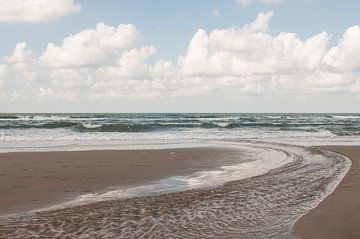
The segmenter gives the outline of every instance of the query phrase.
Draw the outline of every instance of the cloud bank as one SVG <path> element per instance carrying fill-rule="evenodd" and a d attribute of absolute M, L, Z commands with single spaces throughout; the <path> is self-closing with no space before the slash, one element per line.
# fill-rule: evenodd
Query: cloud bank
<path fill-rule="evenodd" d="M 0 0 L 0 22 L 47 22 L 52 21 L 79 11 L 81 10 L 81 6 L 79 4 L 75 4 L 73 0 Z"/>
<path fill-rule="evenodd" d="M 360 93 L 360 26 L 354 26 L 347 29 L 335 47 L 328 48 L 330 34 L 323 32 L 302 40 L 294 33 L 284 32 L 274 35 L 269 32 L 268 27 L 274 12 L 262 12 L 254 21 L 243 26 L 212 30 L 211 33 L 199 28 L 190 41 L 186 52 L 178 57 L 177 61 L 160 60 L 150 65 L 149 60 L 158 50 L 152 45 L 140 45 L 141 31 L 134 25 L 120 25 L 115 27 L 100 23 L 93 29 L 86 29 L 65 38 L 59 46 L 49 43 L 42 55 L 36 56 L 27 48 L 26 43 L 17 43 L 12 55 L 3 58 L 4 62 L 0 67 L 0 88 L 3 92 L 0 96 L 3 100 L 14 101 L 33 99 L 44 101 L 51 99 L 68 101 L 138 99 L 171 99 L 179 97 L 192 97 L 217 92 L 235 91 L 239 94 L 290 94 L 294 92 L 306 94 L 319 92 L 356 94 Z"/>

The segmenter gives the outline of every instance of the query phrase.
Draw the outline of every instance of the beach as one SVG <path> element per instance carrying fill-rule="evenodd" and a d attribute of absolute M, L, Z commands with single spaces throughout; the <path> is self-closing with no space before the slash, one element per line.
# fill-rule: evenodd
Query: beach
<path fill-rule="evenodd" d="M 360 1 L 352 1 L 298 0 L 157 1 L 15 0 L 0 0 L 0 27 L 3 33 L 0 49 L 0 190 L 0 239 L 56 238 L 61 239 L 270 239 L 360 239 Z"/>
<path fill-rule="evenodd" d="M 189 175 L 202 171 L 215 170 L 225 165 L 231 166 L 239 162 L 239 157 L 248 157 L 247 152 L 225 148 L 195 148 L 189 149 L 94 151 L 60 152 L 6 153 L 1 155 L 2 177 L 7 179 L 1 182 L 2 191 L 6 192 L 1 199 L 2 216 L 0 220 L 0 236 L 15 238 L 24 238 L 33 236 L 46 237 L 62 236 L 72 238 L 79 236 L 96 237 L 104 238 L 108 237 L 139 238 L 143 237 L 156 238 L 162 237 L 179 238 L 187 237 L 192 238 L 292 238 L 294 234 L 289 229 L 293 222 L 315 205 L 335 187 L 334 176 L 344 174 L 344 160 L 339 155 L 318 149 L 278 144 L 254 143 L 242 143 L 264 151 L 267 161 L 272 154 L 276 159 L 282 156 L 291 159 L 264 174 L 233 181 L 229 177 L 224 184 L 213 187 L 202 187 L 187 190 L 121 198 L 115 197 L 78 204 L 62 204 L 84 194 L 97 196 L 120 187 L 135 187 L 176 175 Z M 245 160 L 242 166 L 250 170 L 250 164 Z M 43 209 L 53 205 L 65 205 L 37 211 L 34 209 Z M 256 167 L 265 163 L 260 160 Z"/>
<path fill-rule="evenodd" d="M 206 170 L 215 169 L 224 165 L 233 164 L 238 153 L 230 149 L 214 148 L 194 148 L 189 149 L 141 150 L 107 150 L 68 152 L 34 152 L 6 153 L 0 154 L 0 215 L 25 212 L 31 210 L 38 209 L 68 200 L 83 194 L 107 191 L 120 186 L 134 186 L 175 175 L 184 175 Z"/>
<path fill-rule="evenodd" d="M 353 239 L 360 238 L 360 199 L 360 146 L 321 146 L 322 149 L 334 151 L 347 156 L 352 159 L 352 167 L 333 193 L 326 198 L 314 209 L 305 215 L 295 224 L 294 233 L 300 238 L 306 239 L 310 238 L 323 239 Z"/>

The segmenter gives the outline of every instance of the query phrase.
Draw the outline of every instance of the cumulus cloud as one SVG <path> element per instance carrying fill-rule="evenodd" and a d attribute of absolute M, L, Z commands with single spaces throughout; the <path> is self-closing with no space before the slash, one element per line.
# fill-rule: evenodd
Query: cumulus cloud
<path fill-rule="evenodd" d="M 269 74 L 285 74 L 313 70 L 317 68 L 326 50 L 326 47 L 329 37 L 327 33 L 321 33 L 310 38 L 304 41 L 300 39 L 293 33 L 281 33 L 277 36 L 273 36 L 267 33 L 268 24 L 273 14 L 271 11 L 267 13 L 260 13 L 255 21 L 240 28 L 216 29 L 208 34 L 203 30 L 199 29 L 190 42 L 187 53 L 184 57 L 180 57 L 179 64 L 184 73 L 188 75 L 197 76 L 203 75 L 210 76 L 251 76 Z"/>
<path fill-rule="evenodd" d="M 329 50 L 324 58 L 324 64 L 332 70 L 341 72 L 344 71 L 360 70 L 360 54 L 359 56 L 360 48 L 360 27 L 359 25 L 348 28 L 342 37 L 337 45 Z"/>
<path fill-rule="evenodd" d="M 73 0 L 0 0 L 0 22 L 49 22 L 76 12 L 81 11 L 81 5 L 75 4 Z"/>
<path fill-rule="evenodd" d="M 134 25 L 120 25 L 117 27 L 108 26 L 103 23 L 98 23 L 95 29 L 86 29 L 74 35 L 69 36 L 63 40 L 62 46 L 56 46 L 52 43 L 49 43 L 45 51 L 40 59 L 44 64 L 47 64 L 52 67 L 93 67 L 107 65 L 116 65 L 120 60 L 122 54 L 127 50 L 133 46 L 140 36 L 140 33 Z"/>
<path fill-rule="evenodd" d="M 5 75 L 5 69 L 6 69 L 8 77 L 27 87 L 31 85 L 28 89 L 29 98 L 36 97 L 43 99 L 54 91 L 57 99 L 63 97 L 64 99 L 71 100 L 77 99 L 75 92 L 68 90 L 75 90 L 83 94 L 94 95 L 105 94 L 111 89 L 120 96 L 129 94 L 132 88 L 140 89 L 137 85 L 140 80 L 151 78 L 152 71 L 160 74 L 162 70 L 166 75 L 166 63 L 162 67 L 160 62 L 153 68 L 146 62 L 149 57 L 156 53 L 155 47 L 151 46 L 141 46 L 137 48 L 135 46 L 141 38 L 141 33 L 133 24 L 121 25 L 114 27 L 100 23 L 93 29 L 86 29 L 65 38 L 59 47 L 50 42 L 44 52 L 38 57 L 34 57 L 32 51 L 27 48 L 26 43 L 18 43 L 10 56 L 4 58 L 5 64 L 0 67 L 0 76 Z M 35 90 L 39 85 L 41 90 Z M 126 92 L 120 92 L 120 88 Z M 94 92 L 100 90 L 104 92 Z"/>
<path fill-rule="evenodd" d="M 150 64 L 150 59 L 158 50 L 152 45 L 140 45 L 141 33 L 134 25 L 120 25 L 115 27 L 100 23 L 92 29 L 87 29 L 66 37 L 60 45 L 49 43 L 45 51 L 37 57 L 26 47 L 26 43 L 17 44 L 12 55 L 4 58 L 4 64 L 0 66 L 0 81 L 17 81 L 17 88 L 12 90 L 7 89 L 9 98 L 19 100 L 34 98 L 44 102 L 47 98 L 62 99 L 70 101 L 85 100 L 108 100 L 128 98 L 145 98 L 166 99 L 178 97 L 192 97 L 218 91 L 225 92 L 230 91 L 245 94 L 279 94 L 295 92 L 310 93 L 325 92 L 329 93 L 342 92 L 353 94 L 360 92 L 360 58 L 360 26 L 353 26 L 346 30 L 336 46 L 329 49 L 328 45 L 330 34 L 323 32 L 302 40 L 296 33 L 286 32 L 271 34 L 268 28 L 274 12 L 265 12 L 259 14 L 254 21 L 243 26 L 212 30 L 208 32 L 202 29 L 197 30 L 189 43 L 186 51 L 178 57 L 177 61 L 158 60 Z"/>
<path fill-rule="evenodd" d="M 253 3 L 254 2 L 259 2 L 267 4 L 277 4 L 282 2 L 282 0 L 233 0 L 237 3 L 243 6 L 244 7 L 245 7 Z"/>
<path fill-rule="evenodd" d="M 41 70 L 37 59 L 34 58 L 32 53 L 31 50 L 27 49 L 27 44 L 24 42 L 17 44 L 12 55 L 4 58 L 5 60 L 8 64 L 8 68 L 10 68 L 12 73 L 18 78 L 22 79 L 33 80 L 39 79 L 41 77 L 39 73 L 40 73 Z"/>

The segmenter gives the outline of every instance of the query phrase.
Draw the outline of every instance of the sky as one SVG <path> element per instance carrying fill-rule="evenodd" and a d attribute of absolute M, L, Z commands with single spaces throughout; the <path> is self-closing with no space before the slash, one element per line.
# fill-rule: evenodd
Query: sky
<path fill-rule="evenodd" d="M 0 0 L 0 112 L 360 112 L 360 105 L 360 1 L 306 0 L 135 0 Z"/>

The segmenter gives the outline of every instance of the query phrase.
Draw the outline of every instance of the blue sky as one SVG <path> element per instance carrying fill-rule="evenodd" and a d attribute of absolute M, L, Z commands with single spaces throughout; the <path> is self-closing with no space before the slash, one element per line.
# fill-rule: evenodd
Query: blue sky
<path fill-rule="evenodd" d="M 148 1 L 144 0 L 108 0 L 104 1 L 94 0 L 77 0 L 76 2 L 81 4 L 82 8 L 81 12 L 72 15 L 49 23 L 0 23 L 0 30 L 2 34 L 0 49 L 1 56 L 10 55 L 16 43 L 25 41 L 35 54 L 40 54 L 45 48 L 48 42 L 60 43 L 66 36 L 80 31 L 85 28 L 93 28 L 99 21 L 115 26 L 121 23 L 130 23 L 135 25 L 143 32 L 143 40 L 155 46 L 159 49 L 157 57 L 175 60 L 177 56 L 185 51 L 189 41 L 198 28 L 203 28 L 209 31 L 216 28 L 223 28 L 242 25 L 253 20 L 260 11 L 275 11 L 271 24 L 271 30 L 275 32 L 283 31 L 296 33 L 303 39 L 320 32 L 325 31 L 333 34 L 331 44 L 335 44 L 346 28 L 360 22 L 360 1 L 350 0 L 345 2 L 334 0 L 286 0 L 280 4 L 272 4 L 256 3 L 243 7 L 231 0 L 185 0 L 179 1 L 157 0 Z M 218 9 L 222 16 L 216 17 L 211 13 L 214 8 Z"/>
<path fill-rule="evenodd" d="M 116 28 L 120 24 L 132 24 L 142 34 L 129 49 L 139 49 L 144 46 L 153 46 L 157 53 L 149 53 L 144 61 L 152 69 L 158 61 L 170 61 L 175 73 L 167 77 L 150 74 L 142 77 L 148 82 L 140 85 L 143 94 L 147 86 L 160 78 L 191 82 L 200 77 L 206 82 L 207 74 L 191 68 L 191 72 L 179 73 L 186 63 L 179 62 L 179 57 L 189 55 L 189 43 L 195 36 L 199 29 L 204 29 L 209 36 L 213 31 L 235 27 L 242 28 L 256 19 L 259 13 L 271 13 L 264 33 L 272 37 L 278 36 L 281 32 L 296 33 L 298 39 L 304 42 L 323 31 L 329 34 L 328 44 L 323 40 L 326 51 L 338 46 L 338 42 L 347 29 L 360 23 L 360 1 L 310 0 L 284 0 L 279 3 L 264 3 L 259 0 L 244 6 L 233 0 L 183 0 L 179 1 L 159 0 L 109 0 L 105 1 L 91 0 L 75 0 L 72 4 L 80 4 L 82 9 L 52 20 L 43 20 L 35 22 L 26 20 L 8 21 L 0 21 L 0 29 L 2 36 L 0 47 L 1 63 L 8 73 L 0 79 L 0 89 L 3 93 L 1 106 L 4 111 L 24 111 L 36 107 L 38 111 L 174 111 L 230 111 L 309 111 L 313 112 L 324 111 L 348 111 L 357 112 L 359 100 L 357 88 L 360 81 L 358 65 L 353 66 L 344 73 L 343 68 L 330 70 L 324 64 L 334 66 L 339 57 L 332 59 L 333 55 L 322 52 L 325 58 L 320 58 L 317 66 L 311 66 L 311 74 L 295 76 L 312 79 L 319 74 L 335 78 L 328 85 L 324 86 L 325 77 L 313 90 L 310 86 L 304 86 L 312 89 L 295 97 L 278 86 L 280 80 L 276 79 L 277 85 L 274 91 L 267 91 L 268 84 L 258 77 L 265 75 L 263 71 L 244 74 L 238 72 L 220 75 L 218 71 L 210 76 L 220 82 L 225 77 L 232 77 L 231 81 L 238 79 L 237 83 L 230 83 L 228 88 L 209 83 L 210 91 L 199 90 L 192 86 L 187 91 L 195 90 L 196 94 L 190 96 L 176 93 L 162 95 L 150 87 L 154 97 L 150 99 L 133 96 L 129 97 L 123 94 L 111 100 L 96 99 L 96 104 L 90 103 L 80 98 L 88 97 L 86 89 L 59 86 L 58 80 L 54 85 L 53 74 L 47 73 L 59 70 L 59 66 L 43 66 L 40 59 L 46 50 L 48 43 L 53 43 L 61 49 L 64 38 L 80 33 L 85 29 L 94 29 L 98 23 L 102 22 L 107 26 Z M 25 68 L 36 75 L 30 81 L 20 76 L 14 59 L 11 63 L 8 57 L 12 55 L 16 44 L 22 42 L 26 42 L 26 48 L 32 52 L 32 58 L 26 64 Z M 80 95 L 77 100 L 64 101 L 59 95 L 57 100 L 38 99 L 32 92 L 23 102 L 13 95 L 27 93 L 41 88 L 71 94 Z M 94 75 L 102 66 L 85 73 L 89 66 L 82 69 L 67 65 L 65 68 L 73 74 L 81 73 L 84 78 L 95 79 Z M 294 77 L 294 73 L 284 72 L 270 73 L 266 71 L 266 79 L 280 77 Z M 308 66 L 300 66 L 297 62 L 290 72 L 302 72 L 309 71 Z M 239 83 L 250 77 L 257 84 L 253 86 L 249 83 L 243 86 Z M 88 93 L 100 80 L 92 80 Z M 184 87 L 176 83 L 176 86 L 166 86 L 170 91 L 177 87 Z M 344 56 L 339 45 L 336 54 Z M 252 93 L 247 90 L 249 87 L 259 89 Z M 241 91 L 234 90 L 233 85 L 240 86 Z M 213 14 L 214 8 L 219 12 L 218 17 Z M 216 55 L 215 49 L 208 49 L 210 53 Z M 241 57 L 242 65 L 249 61 Z M 277 57 L 269 54 L 271 62 Z M 284 99 L 291 100 L 287 104 L 283 104 Z M 352 79 L 350 84 L 347 79 L 350 74 Z M 292 59 L 296 62 L 306 60 Z M 347 104 L 348 100 L 356 103 Z M 330 107 L 327 102 L 334 102 Z M 345 59 L 353 59 L 351 55 Z M 266 102 L 273 102 L 269 106 Z M 243 34 L 238 32 L 240 38 Z M 102 95 L 109 93 L 105 91 Z"/>

